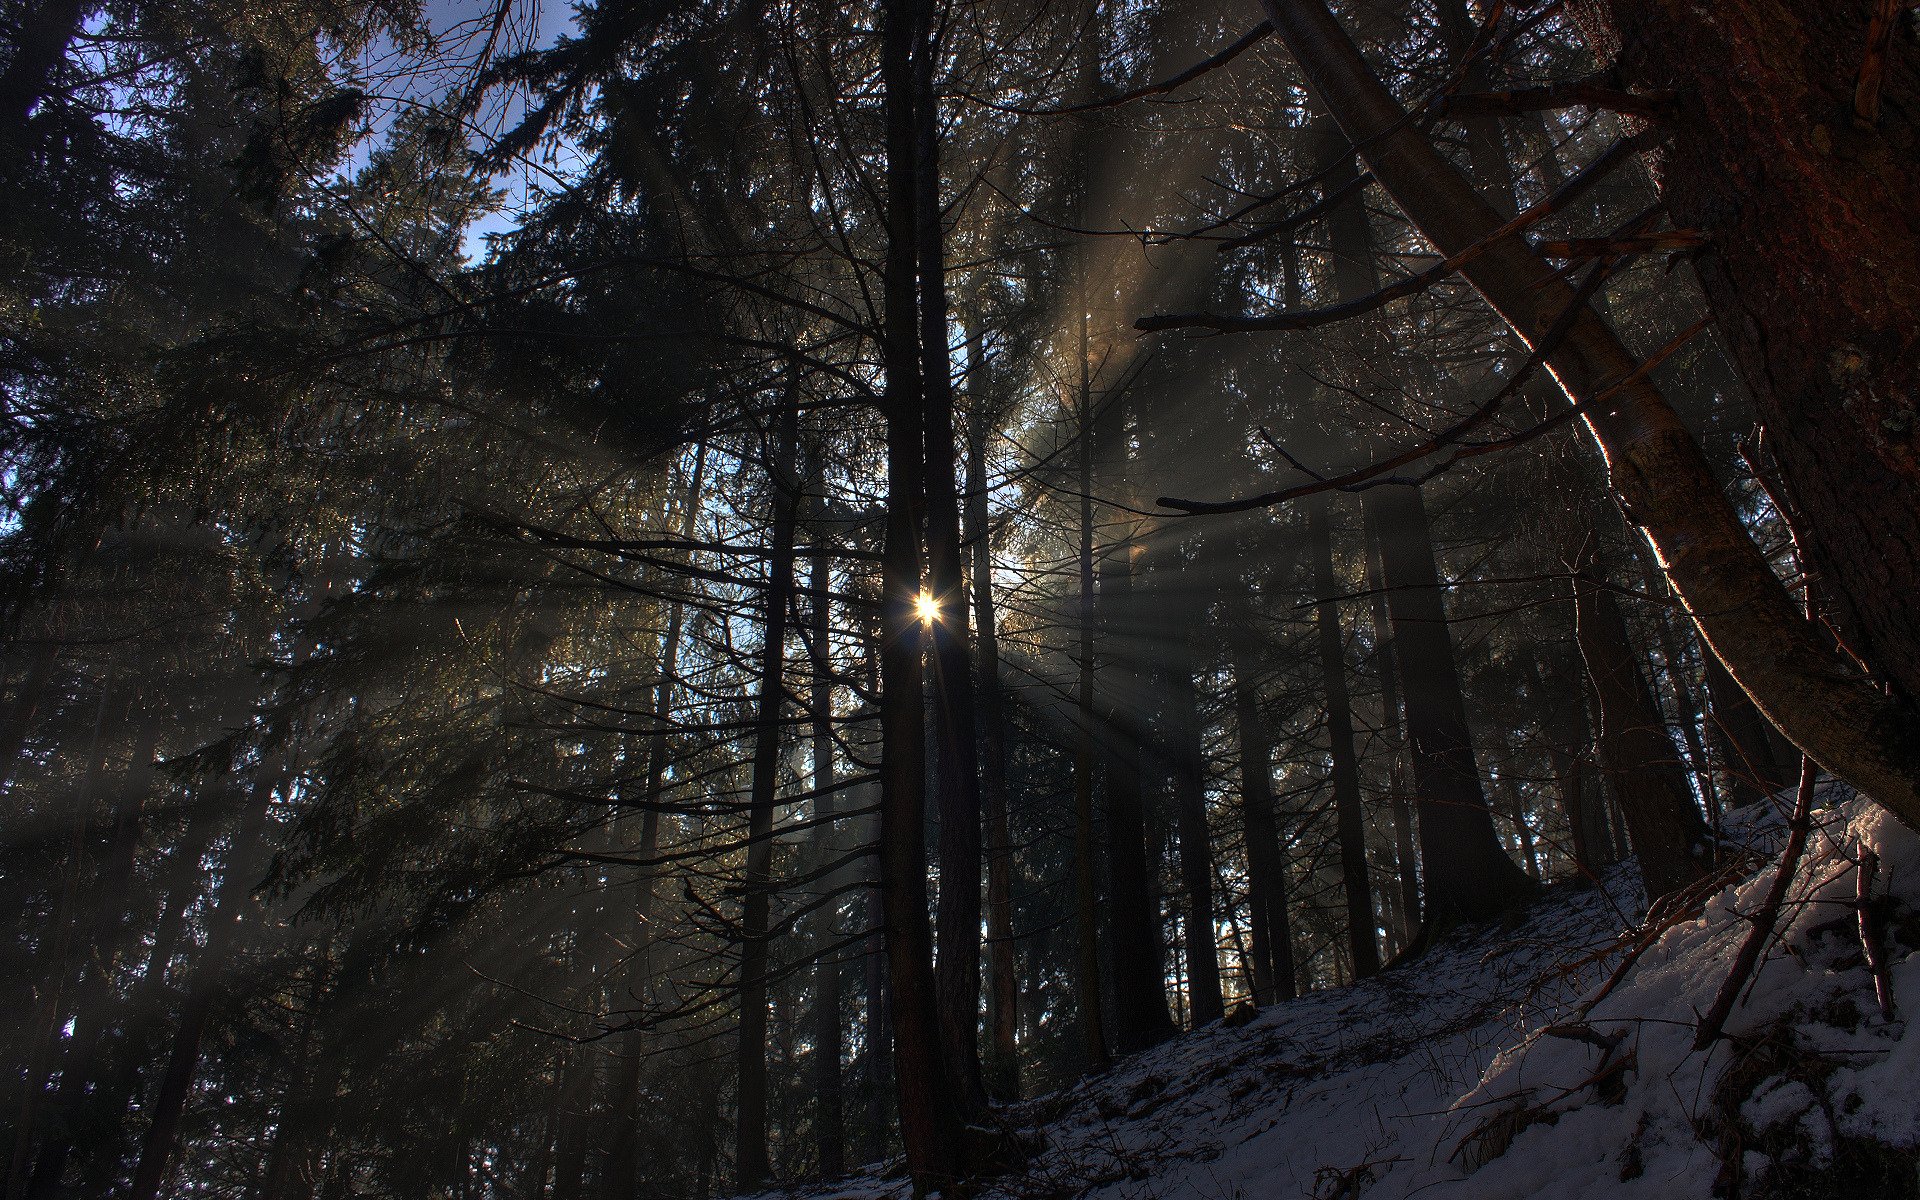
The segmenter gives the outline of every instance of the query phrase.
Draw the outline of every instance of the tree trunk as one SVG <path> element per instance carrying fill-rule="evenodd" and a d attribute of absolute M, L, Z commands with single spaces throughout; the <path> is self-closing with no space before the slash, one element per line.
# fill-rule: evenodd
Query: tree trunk
<path fill-rule="evenodd" d="M 1698 879 L 1710 865 L 1709 833 L 1695 806 L 1658 707 L 1635 659 L 1619 603 L 1592 565 L 1591 540 L 1583 557 L 1575 565 L 1576 619 L 1578 639 L 1598 703 L 1600 719 L 1599 744 L 1601 764 L 1610 777 L 1651 900 Z"/>
<path fill-rule="evenodd" d="M 1095 729 L 1094 692 L 1094 529 L 1092 509 L 1094 430 L 1091 387 L 1088 373 L 1087 302 L 1083 282 L 1078 308 L 1078 478 L 1079 486 L 1076 722 L 1073 770 L 1075 792 L 1074 811 L 1073 883 L 1076 933 L 1075 954 L 1075 991 L 1085 1068 L 1090 1071 L 1103 1070 L 1108 1063 L 1101 986 L 1094 808 Z"/>
<path fill-rule="evenodd" d="M 28 120 L 37 104 L 51 93 L 52 78 L 89 12 L 96 6 L 91 0 L 43 0 L 24 21 L 12 57 L 0 79 L 0 146 L 8 156 L 19 152 Z M 4 170 L 18 169 L 17 164 L 9 164 Z"/>
<path fill-rule="evenodd" d="M 771 1174 L 767 1142 L 767 1016 L 773 824 L 781 753 L 781 711 L 784 698 L 785 639 L 794 592 L 795 531 L 799 492 L 794 478 L 798 396 L 790 391 L 781 406 L 769 470 L 772 494 L 772 528 L 752 766 L 748 836 L 742 900 L 739 1002 L 736 1185 L 741 1192 L 755 1191 Z"/>
<path fill-rule="evenodd" d="M 1920 823 L 1920 743 L 1909 708 L 1878 691 L 1822 646 L 1721 493 L 1698 446 L 1657 388 L 1636 373 L 1636 362 L 1590 307 L 1574 313 L 1571 329 L 1547 361 L 1570 398 L 1592 403 L 1581 416 L 1605 454 L 1623 511 L 1643 529 L 1706 641 L 1770 720 L 1826 768 L 1913 823 Z M 1499 217 L 1412 123 L 1320 0 L 1263 0 L 1263 6 L 1315 90 L 1396 203 L 1441 253 L 1457 254 L 1500 229 Z M 1520 240 L 1509 235 L 1462 268 L 1463 274 L 1523 339 L 1537 339 L 1573 306 L 1575 291 Z M 1860 514 L 1889 508 L 1920 515 L 1920 506 L 1907 502 L 1874 504 L 1856 489 L 1845 500 Z M 1857 225 L 1835 219 L 1851 247 L 1858 244 Z M 1790 304 L 1797 287 L 1774 293 Z M 1771 151 L 1745 161 L 1771 162 Z"/>
<path fill-rule="evenodd" d="M 1425 509 L 1418 488 L 1394 484 L 1367 490 L 1364 500 L 1376 516 L 1396 660 L 1405 689 L 1406 728 L 1419 809 L 1420 854 L 1425 891 L 1423 917 L 1429 940 L 1455 922 L 1488 919 L 1527 895 L 1531 883 L 1500 846 L 1474 751 Z"/>
<path fill-rule="evenodd" d="M 1205 768 L 1193 673 L 1193 640 L 1189 633 L 1175 632 L 1173 658 L 1164 674 L 1168 700 L 1167 739 L 1182 883 L 1186 894 L 1185 912 L 1189 1002 L 1192 1028 L 1202 1027 L 1224 1016 L 1214 919 L 1214 869 L 1204 787 Z"/>
<path fill-rule="evenodd" d="M 1291 940 L 1287 885 L 1274 811 L 1271 776 L 1271 744 L 1258 691 L 1258 656 L 1252 641 L 1251 614 L 1243 601 L 1230 597 L 1228 622 L 1239 746 L 1243 828 L 1247 864 L 1250 950 L 1254 1003 L 1261 1006 L 1297 996 Z"/>
<path fill-rule="evenodd" d="M 839 894 L 846 873 L 838 868 L 828 870 L 821 883 L 831 897 L 821 911 L 822 953 L 816 958 L 813 1041 L 815 1098 L 818 1106 L 814 1126 L 820 1175 L 827 1178 L 845 1174 L 845 1114 L 841 1066 L 842 1046 L 842 972 L 840 943 L 844 935 Z M 817 827 L 814 837 L 816 858 L 825 866 L 844 854 L 834 835 L 836 810 L 832 714 L 830 564 L 826 554 L 817 553 L 811 564 L 811 685 L 809 703 L 812 726 L 811 769 Z M 827 550 L 824 541 L 816 549 Z"/>
<path fill-rule="evenodd" d="M 1730 801 L 1733 807 L 1747 806 L 1794 784 L 1775 756 L 1765 719 L 1713 654 L 1702 655 L 1708 696 L 1709 730 L 1728 780 Z"/>
<path fill-rule="evenodd" d="M 1410 945 L 1416 935 L 1421 909 L 1414 811 L 1407 792 L 1401 757 L 1403 750 L 1401 693 L 1390 618 L 1377 519 L 1370 509 L 1363 505 L 1363 532 L 1368 554 L 1367 575 L 1381 699 L 1382 722 L 1391 763 L 1388 788 L 1393 814 L 1400 922 L 1398 941 L 1401 950 Z"/>
<path fill-rule="evenodd" d="M 922 664 L 924 644 L 916 607 L 921 584 L 920 520 L 924 487 L 923 391 L 916 310 L 916 172 L 911 59 L 929 24 L 924 0 L 890 0 L 883 11 L 882 68 L 886 141 L 886 248 L 882 350 L 884 368 L 888 496 L 883 563 L 881 667 L 882 787 L 878 854 L 901 1131 L 916 1192 L 947 1189 L 963 1167 L 961 1114 L 941 1050 L 933 973 L 924 843 L 925 801 L 925 729 Z"/>
<path fill-rule="evenodd" d="M 1315 496 L 1306 507 L 1320 661 L 1341 865 L 1351 957 L 1356 978 L 1365 978 L 1377 973 L 1380 965 L 1376 934 L 1377 923 L 1367 865 L 1365 842 L 1366 826 L 1362 806 L 1346 672 L 1344 638 L 1339 617 L 1327 497 Z"/>
<path fill-rule="evenodd" d="M 986 821 L 987 921 L 987 962 L 990 1039 L 984 1081 L 991 1096 L 1002 1101 L 1017 1100 L 1021 1092 L 1016 1037 L 1019 1020 L 1013 923 L 1012 877 L 1015 864 L 1009 818 L 1006 717 L 1000 679 L 990 535 L 986 451 L 992 411 L 982 390 L 971 386 L 967 444 L 966 541 L 970 549 L 971 586 L 976 642 L 976 693 L 981 773 L 981 795 Z M 985 374 L 977 369 L 979 339 L 970 337 L 969 384 Z"/>
<path fill-rule="evenodd" d="M 938 98 L 934 78 L 938 48 L 930 20 L 915 46 L 913 70 L 921 373 L 925 413 L 925 478 L 928 589 L 938 609 L 927 630 L 932 650 L 940 881 L 936 930 L 936 979 L 942 1043 L 950 1081 L 961 1089 L 957 1098 L 967 1114 L 985 1106 L 978 1047 L 978 1016 L 980 1004 L 981 816 L 976 718 L 956 480 L 956 457 L 940 182 Z"/>
<path fill-rule="evenodd" d="M 1674 223 L 1706 234 L 1711 250 L 1694 261 L 1718 325 L 1751 392 L 1799 522 L 1800 549 L 1837 604 L 1842 632 L 1866 663 L 1909 699 L 1920 695 L 1920 629 L 1912 619 L 1911 599 L 1920 589 L 1920 346 L 1920 206 L 1920 66 L 1900 32 L 1898 6 L 1855 0 L 1806 5 L 1777 0 L 1732 0 L 1702 7 L 1642 0 L 1587 0 L 1574 7 L 1599 57 L 1633 90 L 1674 96 L 1671 138 L 1649 164 Z M 1892 46 L 1882 45 L 1878 115 L 1868 120 L 1856 94 L 1869 58 L 1872 15 L 1893 8 Z M 1839 774 L 1845 750 L 1814 745 L 1815 756 Z M 1735 654 L 1730 666 L 1750 692 L 1757 688 Z M 1828 740 L 1789 723 L 1790 737 Z M 1772 712 L 1785 701 L 1760 694 L 1761 709 Z M 1898 787 L 1882 801 L 1900 809 Z"/>

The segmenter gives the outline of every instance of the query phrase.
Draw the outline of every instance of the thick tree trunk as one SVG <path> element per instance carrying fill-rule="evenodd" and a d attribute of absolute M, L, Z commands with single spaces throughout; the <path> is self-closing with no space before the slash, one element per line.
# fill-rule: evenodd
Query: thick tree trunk
<path fill-rule="evenodd" d="M 1429 938 L 1456 921 L 1487 919 L 1528 894 L 1529 880 L 1500 847 L 1473 746 L 1426 514 L 1418 488 L 1394 484 L 1368 490 L 1364 502 L 1375 511 L 1386 584 L 1395 656 L 1404 688 L 1407 737 L 1419 807 L 1420 854 L 1425 892 L 1423 915 Z"/>
<path fill-rule="evenodd" d="M 767 1143 L 767 1029 L 769 946 L 773 828 L 781 753 L 781 711 L 784 699 L 785 642 L 794 589 L 795 535 L 799 492 L 794 475 L 797 429 L 797 395 L 789 394 L 783 402 L 771 454 L 772 528 L 752 766 L 740 938 L 736 1185 L 741 1192 L 755 1191 L 771 1174 Z"/>
<path fill-rule="evenodd" d="M 1657 388 L 1636 372 L 1637 363 L 1597 315 L 1585 307 L 1574 313 L 1571 330 L 1547 358 L 1553 373 L 1568 393 L 1605 454 L 1623 511 L 1646 532 L 1665 572 L 1716 654 L 1771 721 L 1829 770 L 1914 824 L 1920 824 L 1920 741 L 1911 710 L 1862 679 L 1826 648 L 1792 602 L 1718 487 L 1697 444 Z M 1502 221 L 1407 117 L 1320 0 L 1264 0 L 1264 8 L 1316 92 L 1400 208 L 1444 254 L 1457 254 L 1499 230 Z M 1462 268 L 1462 273 L 1523 339 L 1538 339 L 1574 306 L 1575 291 L 1519 239 L 1509 235 Z M 1875 503 L 1851 487 L 1844 500 L 1857 513 L 1920 513 L 1909 493 Z M 1837 216 L 1852 206 L 1836 207 L 1834 227 L 1847 233 L 1840 255 L 1857 252 L 1858 226 Z M 1762 142 L 1742 162 L 1771 163 L 1772 151 Z M 1825 257 L 1813 275 L 1836 279 L 1844 273 Z M 1888 603 L 1903 611 L 1908 589 L 1890 589 Z M 1823 478 L 1851 481 L 1860 472 L 1841 467 Z M 1789 305 L 1799 289 L 1784 284 L 1775 294 Z M 1844 363 L 1842 376 L 1867 378 Z M 1880 185 L 1895 194 L 1898 174 Z M 1915 305 L 1890 302 L 1889 307 L 1908 313 Z"/>
<path fill-rule="evenodd" d="M 1841 629 L 1869 666 L 1909 698 L 1920 697 L 1920 626 L 1913 620 L 1912 597 L 1920 591 L 1920 327 L 1920 65 L 1899 28 L 1898 7 L 1867 0 L 1798 4 L 1783 0 L 1733 0 L 1698 6 L 1655 0 L 1586 0 L 1575 7 L 1601 61 L 1616 67 L 1628 88 L 1675 97 L 1670 139 L 1650 164 L 1674 223 L 1706 234 L 1711 248 L 1695 262 L 1720 330 L 1751 392 L 1800 523 L 1800 547 L 1838 606 Z M 1869 56 L 1872 15 L 1883 7 L 1896 11 L 1879 68 L 1879 114 L 1867 121 L 1856 94 Z M 1753 690 L 1736 660 L 1733 674 Z"/>
<path fill-rule="evenodd" d="M 1710 838 L 1689 791 L 1661 713 L 1637 663 L 1618 602 L 1594 567 L 1590 551 L 1575 566 L 1577 636 L 1600 711 L 1599 747 L 1601 763 L 1611 779 L 1651 900 L 1698 879 L 1710 866 Z"/>
<path fill-rule="evenodd" d="M 945 1190 L 964 1167 L 961 1114 L 941 1051 L 933 969 L 924 843 L 926 808 L 923 639 L 916 606 L 921 584 L 920 518 L 924 491 L 924 407 L 916 301 L 916 175 L 911 58 L 929 26 L 924 0 L 890 0 L 883 13 L 882 66 L 886 144 L 886 247 L 882 352 L 886 380 L 883 401 L 887 427 L 888 500 L 882 568 L 881 691 L 882 752 L 879 857 L 880 892 L 886 943 L 900 1129 L 916 1191 Z"/>
<path fill-rule="evenodd" d="M 1307 506 L 1307 522 L 1321 671 L 1344 896 L 1348 921 L 1349 947 L 1355 976 L 1362 979 L 1377 973 L 1380 966 L 1372 892 L 1368 871 L 1365 844 L 1366 826 L 1362 806 L 1346 672 L 1344 638 L 1339 617 L 1327 497 L 1315 496 Z"/>

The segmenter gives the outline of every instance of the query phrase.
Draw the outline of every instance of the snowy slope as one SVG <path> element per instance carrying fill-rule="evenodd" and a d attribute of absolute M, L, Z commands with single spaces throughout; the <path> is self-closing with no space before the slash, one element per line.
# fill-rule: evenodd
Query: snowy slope
<path fill-rule="evenodd" d="M 1636 928 L 1635 882 L 1619 872 L 1601 889 L 1554 888 L 1512 927 L 1473 931 L 1410 967 L 1360 985 L 1269 1007 L 1242 1028 L 1211 1027 L 1124 1062 L 1106 1076 L 1003 1113 L 1011 1125 L 1037 1127 L 1045 1147 L 1021 1174 L 996 1181 L 987 1194 L 1044 1200 L 1237 1200 L 1560 1197 L 1916 1196 L 1914 1147 L 1920 1147 L 1920 1043 L 1879 1015 L 1854 920 L 1855 848 L 1870 845 L 1883 860 L 1875 894 L 1891 892 L 1888 955 L 1896 1004 L 1920 1003 L 1920 838 L 1861 800 L 1820 811 L 1776 945 L 1714 1048 L 1691 1051 L 1698 1013 L 1708 1008 L 1772 879 L 1781 821 L 1765 817 L 1743 836 L 1766 858 L 1686 912 Z M 905 1193 L 904 1180 L 861 1179 L 819 1194 L 855 1197 Z M 1643 951 L 1601 996 L 1636 940 Z"/>

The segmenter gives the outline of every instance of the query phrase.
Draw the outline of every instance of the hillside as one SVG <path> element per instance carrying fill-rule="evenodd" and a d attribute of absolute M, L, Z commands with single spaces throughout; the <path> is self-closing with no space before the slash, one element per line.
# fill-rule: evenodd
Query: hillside
<path fill-rule="evenodd" d="M 1508 928 L 1466 931 L 1411 969 L 1269 1007 L 1238 1028 L 1224 1022 L 1127 1061 L 1106 1076 L 1010 1110 L 1007 1117 L 1045 1147 L 1022 1173 L 996 1182 L 990 1193 L 1036 1200 L 1072 1197 L 1185 1200 L 1597 1197 L 1914 1196 L 1920 1112 L 1912 1087 L 1920 1051 L 1904 1020 L 1880 1017 L 1855 922 L 1855 847 L 1866 844 L 1881 857 L 1875 894 L 1888 926 L 1887 954 L 1896 1004 L 1920 995 L 1920 839 L 1879 810 L 1852 799 L 1821 810 L 1790 896 L 1783 942 L 1771 948 L 1722 1040 L 1705 1053 L 1691 1051 L 1698 1012 L 1709 1007 L 1749 926 L 1738 914 L 1758 907 L 1772 880 L 1782 823 L 1776 814 L 1740 832 L 1746 869 L 1685 911 L 1645 921 L 1632 902 L 1638 887 L 1628 866 L 1599 888 L 1555 887 Z M 868 1177 L 833 1190 L 836 1198 L 906 1194 L 905 1181 Z"/>

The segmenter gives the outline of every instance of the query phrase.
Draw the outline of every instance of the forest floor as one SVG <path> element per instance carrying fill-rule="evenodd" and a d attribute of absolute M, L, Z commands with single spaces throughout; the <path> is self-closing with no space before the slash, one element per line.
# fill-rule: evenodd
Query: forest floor
<path fill-rule="evenodd" d="M 1753 805 L 1730 837 L 1748 852 L 1694 897 L 1650 918 L 1638 911 L 1632 865 L 1616 869 L 1601 887 L 1555 886 L 1509 925 L 1464 931 L 1424 958 L 1363 983 L 1268 1007 L 1235 1028 L 1232 1018 L 1125 1061 L 1107 1074 L 999 1114 L 1037 1148 L 1026 1167 L 987 1186 L 986 1194 L 1017 1200 L 1388 1200 L 1430 1198 L 1920 1197 L 1920 1040 L 1882 1016 L 1859 936 L 1856 859 L 1865 845 L 1881 859 L 1874 892 L 1897 1019 L 1920 1002 L 1920 838 L 1875 807 L 1828 787 L 1773 945 L 1716 1044 L 1693 1050 L 1699 1014 L 1709 1009 L 1775 876 L 1784 816 Z M 904 1180 L 886 1174 L 808 1189 L 807 1195 L 858 1200 L 907 1194 Z"/>

